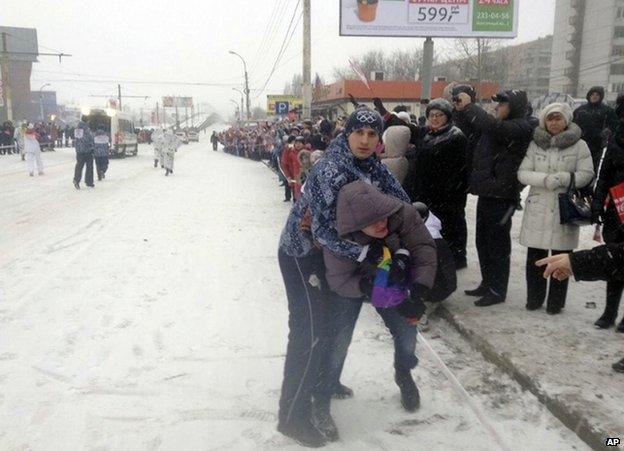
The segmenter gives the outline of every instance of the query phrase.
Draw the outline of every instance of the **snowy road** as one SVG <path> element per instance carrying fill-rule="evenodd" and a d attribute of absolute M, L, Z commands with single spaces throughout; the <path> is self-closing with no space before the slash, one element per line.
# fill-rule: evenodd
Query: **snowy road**
<path fill-rule="evenodd" d="M 275 177 L 264 165 L 209 150 L 208 135 L 201 135 L 202 142 L 182 147 L 177 156 L 174 176 L 167 178 L 152 166 L 151 147 L 142 145 L 138 157 L 111 161 L 108 177 L 94 188 L 77 191 L 71 185 L 74 157 L 71 148 L 43 154 L 47 175 L 29 179 L 24 164 L 14 156 L 0 156 L 0 393 L 0 450 L 209 450 L 297 449 L 296 444 L 275 432 L 276 412 L 287 333 L 287 309 L 276 257 L 278 235 L 288 211 Z M 334 415 L 343 439 L 326 449 L 368 450 L 499 449 L 471 411 L 454 392 L 430 356 L 420 347 L 421 364 L 415 372 L 422 396 L 422 407 L 415 415 L 402 411 L 392 375 L 391 339 L 373 310 L 364 308 L 342 379 L 357 392 L 354 399 L 335 402 Z M 426 336 L 485 412 L 512 450 L 588 448 L 528 394 L 471 349 L 440 319 Z"/>

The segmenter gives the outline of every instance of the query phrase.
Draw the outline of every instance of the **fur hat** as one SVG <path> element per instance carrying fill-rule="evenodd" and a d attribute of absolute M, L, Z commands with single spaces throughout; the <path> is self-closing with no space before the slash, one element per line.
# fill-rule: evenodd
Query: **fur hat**
<path fill-rule="evenodd" d="M 361 107 L 357 109 L 350 115 L 345 124 L 345 135 L 348 137 L 353 131 L 364 128 L 370 128 L 376 131 L 380 138 L 383 132 L 384 126 L 384 122 L 379 113 L 366 107 Z"/>
<path fill-rule="evenodd" d="M 548 105 L 541 110 L 539 120 L 539 126 L 544 129 L 546 129 L 546 125 L 545 123 L 546 119 L 549 115 L 554 113 L 558 113 L 562 115 L 566 121 L 566 124 L 569 125 L 572 123 L 573 113 L 571 108 L 568 104 L 564 103 L 553 103 Z"/>
<path fill-rule="evenodd" d="M 431 110 L 438 110 L 442 112 L 447 118 L 449 121 L 452 117 L 453 106 L 446 100 L 441 98 L 437 98 L 432 100 L 426 107 L 426 116 L 428 117 Z"/>

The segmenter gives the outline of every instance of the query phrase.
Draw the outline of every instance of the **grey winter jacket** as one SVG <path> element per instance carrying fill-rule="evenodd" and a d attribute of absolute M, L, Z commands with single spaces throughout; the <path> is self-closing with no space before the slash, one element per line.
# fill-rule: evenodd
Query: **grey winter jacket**
<path fill-rule="evenodd" d="M 94 142 L 93 135 L 88 125 L 84 122 L 80 121 L 74 131 L 74 146 L 77 154 L 84 154 L 93 153 L 94 149 Z"/>
<path fill-rule="evenodd" d="M 381 193 L 378 189 L 363 181 L 355 181 L 344 186 L 339 192 L 336 209 L 337 219 L 337 228 L 340 238 L 355 242 L 361 245 L 371 244 L 375 239 L 360 232 L 365 227 L 384 218 L 388 218 L 388 235 L 383 242 L 393 253 L 402 248 L 409 251 L 412 265 L 413 283 L 418 283 L 430 288 L 433 287 L 437 268 L 436 245 L 415 207 L 394 197 Z M 323 252 L 326 269 L 326 279 L 331 290 L 342 296 L 350 298 L 358 298 L 363 296 L 360 287 L 360 280 L 367 276 L 374 277 L 377 268 L 372 264 L 364 262 L 358 263 L 348 259 L 339 257 L 324 247 Z"/>
<path fill-rule="evenodd" d="M 397 179 L 402 186 L 409 169 L 409 163 L 405 155 L 410 145 L 411 130 L 406 126 L 392 126 L 385 131 L 383 136 L 384 146 L 384 151 L 380 156 L 382 163 L 385 164 L 390 171 Z"/>

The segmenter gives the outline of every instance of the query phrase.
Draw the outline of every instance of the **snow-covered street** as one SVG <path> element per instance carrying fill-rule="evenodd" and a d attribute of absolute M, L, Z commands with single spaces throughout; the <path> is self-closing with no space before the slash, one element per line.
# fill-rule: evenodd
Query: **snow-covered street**
<path fill-rule="evenodd" d="M 263 164 L 212 151 L 207 130 L 200 142 L 182 146 L 176 155 L 175 172 L 170 178 L 152 165 L 152 146 L 140 145 L 138 156 L 111 161 L 107 178 L 92 189 L 75 190 L 71 184 L 75 150 L 66 148 L 44 153 L 45 176 L 30 178 L 19 156 L 0 156 L 0 271 L 0 450 L 209 450 L 299 449 L 295 443 L 274 430 L 287 334 L 287 306 L 276 254 L 279 234 L 291 204 L 285 204 L 275 175 Z M 372 308 L 363 309 L 346 365 L 343 382 L 355 389 L 354 399 L 335 401 L 332 407 L 342 441 L 327 446 L 327 450 L 501 449 L 464 401 L 455 392 L 425 348 L 419 344 L 420 365 L 414 372 L 422 397 L 422 407 L 413 415 L 402 410 L 393 377 L 391 337 Z M 588 449 L 587 445 L 548 412 L 542 404 L 474 350 L 443 319 L 434 319 L 426 337 L 480 406 L 508 446 L 512 450 Z M 516 284 L 522 284 L 523 268 L 515 270 Z M 475 264 L 463 281 L 479 274 Z"/>

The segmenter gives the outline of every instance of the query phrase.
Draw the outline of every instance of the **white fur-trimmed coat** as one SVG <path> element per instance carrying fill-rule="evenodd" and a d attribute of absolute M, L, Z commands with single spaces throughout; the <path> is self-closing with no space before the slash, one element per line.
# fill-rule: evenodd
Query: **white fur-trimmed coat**
<path fill-rule="evenodd" d="M 519 242 L 526 247 L 549 250 L 574 250 L 579 244 L 579 226 L 560 224 L 559 203 L 559 194 L 566 192 L 570 183 L 570 173 L 574 172 L 577 189 L 590 184 L 594 176 L 593 164 L 590 151 L 586 143 L 581 138 L 581 129 L 573 123 L 563 132 L 552 137 L 543 127 L 536 128 L 534 138 L 518 171 L 518 178 L 521 183 L 531 187 L 525 206 Z M 563 172 L 560 183 L 553 191 L 546 187 L 546 176 Z"/>

